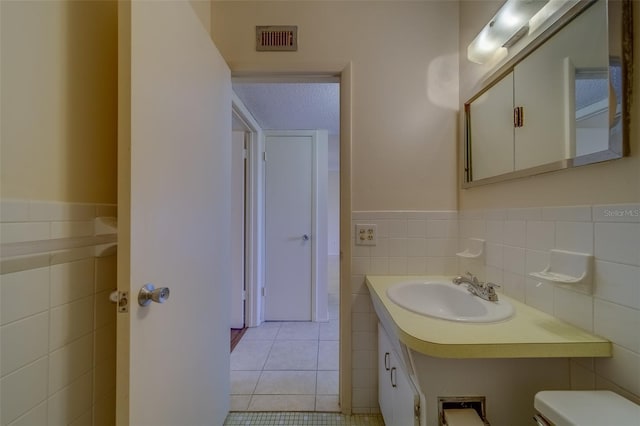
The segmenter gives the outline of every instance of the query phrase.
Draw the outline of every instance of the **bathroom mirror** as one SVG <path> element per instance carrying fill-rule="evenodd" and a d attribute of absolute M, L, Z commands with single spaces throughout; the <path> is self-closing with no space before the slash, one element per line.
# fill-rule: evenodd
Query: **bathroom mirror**
<path fill-rule="evenodd" d="M 619 158 L 629 154 L 628 129 L 631 93 L 632 17 L 630 0 L 591 0 L 579 2 L 561 18 L 493 74 L 486 85 L 464 105 L 465 130 L 463 139 L 464 157 L 464 188 Z"/>

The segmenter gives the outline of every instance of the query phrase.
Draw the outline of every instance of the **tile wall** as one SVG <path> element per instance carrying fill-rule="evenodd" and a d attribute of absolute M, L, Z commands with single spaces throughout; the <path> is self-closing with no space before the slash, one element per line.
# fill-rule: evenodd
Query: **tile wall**
<path fill-rule="evenodd" d="M 377 397 L 377 318 L 372 305 L 364 279 L 366 274 L 389 275 L 455 275 L 458 270 L 458 260 L 455 255 L 458 250 L 458 216 L 456 211 L 386 211 L 382 212 L 352 212 L 352 242 L 355 242 L 355 224 L 377 224 L 377 241 L 375 246 L 358 246 L 352 243 L 351 291 L 352 295 L 352 408 L 354 413 L 372 413 L 379 412 Z"/>
<path fill-rule="evenodd" d="M 116 288 L 116 254 L 97 257 L 94 246 L 13 257 L 2 257 L 0 264 L 0 425 L 113 425 L 115 421 L 115 306 L 109 302 L 109 293 Z M 116 216 L 116 207 L 112 205 L 74 204 L 3 199 L 0 203 L 0 241 L 5 248 L 14 243 L 19 243 L 88 236 L 93 235 L 93 219 L 98 216 Z"/>
<path fill-rule="evenodd" d="M 503 285 L 501 291 L 507 295 L 584 329 L 613 341 L 613 357 L 600 359 L 571 359 L 571 386 L 576 389 L 611 389 L 640 404 L 640 320 L 640 204 L 628 204 L 469 211 L 453 212 L 352 212 L 352 223 L 373 223 L 378 225 L 378 244 L 374 247 L 352 246 L 352 290 L 353 404 L 354 412 L 373 412 L 377 411 L 376 346 L 375 324 L 377 320 L 364 281 L 364 274 L 390 275 L 395 274 L 453 274 L 469 271 L 484 279 Z M 553 248 L 594 254 L 594 294 L 541 282 L 528 276 L 528 272 L 542 271 L 549 261 L 549 250 Z M 486 240 L 485 256 L 481 260 L 457 259 L 455 253 L 464 249 L 467 238 L 481 238 Z"/>

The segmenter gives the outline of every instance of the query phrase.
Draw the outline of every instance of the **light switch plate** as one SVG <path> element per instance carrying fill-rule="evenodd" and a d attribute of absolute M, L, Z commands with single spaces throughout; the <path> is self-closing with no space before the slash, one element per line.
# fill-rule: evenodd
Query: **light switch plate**
<path fill-rule="evenodd" d="M 355 239 L 356 237 L 355 245 L 375 246 L 377 239 L 377 225 L 373 224 L 356 224 L 356 232 Z"/>

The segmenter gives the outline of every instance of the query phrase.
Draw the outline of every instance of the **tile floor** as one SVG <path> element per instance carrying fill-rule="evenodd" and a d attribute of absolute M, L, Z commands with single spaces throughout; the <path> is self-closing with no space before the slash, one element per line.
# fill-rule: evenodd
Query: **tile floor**
<path fill-rule="evenodd" d="M 231 354 L 231 411 L 339 411 L 338 400 L 338 320 L 331 320 L 325 323 L 305 322 L 267 322 L 258 327 L 248 329 L 242 339 Z"/>
<path fill-rule="evenodd" d="M 337 257 L 332 257 L 329 262 L 329 322 L 266 322 L 255 328 L 249 328 L 231 354 L 231 411 L 298 411 L 339 412 L 338 397 L 339 350 L 338 285 L 339 267 Z"/>
<path fill-rule="evenodd" d="M 362 414 L 347 416 L 335 413 L 300 413 L 278 412 L 257 412 L 253 413 L 230 413 L 224 424 L 226 426 L 277 426 L 281 425 L 294 426 L 384 426 L 383 418 L 379 415 L 371 414 Z"/>

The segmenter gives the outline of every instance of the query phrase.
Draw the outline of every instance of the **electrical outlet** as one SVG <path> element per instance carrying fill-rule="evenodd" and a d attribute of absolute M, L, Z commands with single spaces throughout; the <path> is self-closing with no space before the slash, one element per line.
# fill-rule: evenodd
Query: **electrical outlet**
<path fill-rule="evenodd" d="M 362 245 L 375 246 L 377 238 L 377 225 L 373 224 L 356 224 L 356 245 Z"/>

